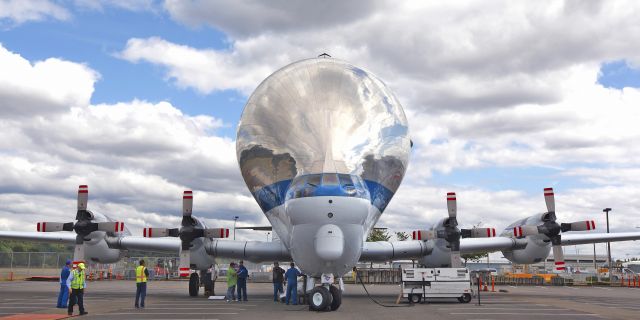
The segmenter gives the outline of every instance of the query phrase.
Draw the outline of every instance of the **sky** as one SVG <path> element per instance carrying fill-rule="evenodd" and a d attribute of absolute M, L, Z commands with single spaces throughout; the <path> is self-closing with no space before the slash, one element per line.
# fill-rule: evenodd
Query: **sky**
<path fill-rule="evenodd" d="M 377 225 L 395 231 L 421 230 L 446 215 L 445 193 L 457 192 L 460 224 L 504 227 L 521 218 L 545 211 L 543 187 L 555 188 L 559 222 L 595 219 L 597 230 L 605 231 L 604 207 L 611 207 L 610 224 L 613 232 L 640 231 L 640 23 L 640 5 L 634 1 L 339 1 L 101 0 L 0 0 L 0 230 L 34 231 L 36 221 L 71 221 L 75 215 L 77 185 L 89 184 L 89 208 L 125 222 L 136 235 L 146 226 L 179 225 L 182 190 L 194 189 L 194 212 L 211 226 L 232 227 L 234 216 L 239 216 L 238 226 L 267 225 L 267 221 L 241 179 L 235 153 L 235 133 L 246 99 L 263 79 L 286 64 L 326 53 L 375 73 L 393 90 L 407 113 L 414 146 L 405 179 Z M 612 255 L 617 258 L 640 257 L 640 249 L 636 242 L 612 243 Z M 238 231 L 238 239 L 265 239 L 264 232 Z M 565 253 L 591 253 L 591 245 L 566 248 Z M 597 245 L 599 255 L 604 253 L 604 245 Z"/>

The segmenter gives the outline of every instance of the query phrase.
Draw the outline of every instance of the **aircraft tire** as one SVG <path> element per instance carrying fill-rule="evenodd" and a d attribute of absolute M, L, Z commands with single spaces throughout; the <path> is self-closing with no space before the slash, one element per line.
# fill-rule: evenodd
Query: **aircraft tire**
<path fill-rule="evenodd" d="M 331 301 L 331 294 L 328 289 L 323 286 L 318 286 L 313 288 L 309 294 L 309 309 L 313 311 L 326 311 L 330 305 Z"/>
<path fill-rule="evenodd" d="M 332 301 L 330 305 L 331 312 L 336 310 L 340 307 L 341 303 L 342 293 L 340 289 L 333 285 L 331 285 L 329 289 L 330 293 L 332 297 Z"/>
<path fill-rule="evenodd" d="M 193 297 L 198 296 L 199 286 L 199 278 L 198 274 L 194 272 L 195 273 L 191 273 L 189 281 L 189 295 Z"/>

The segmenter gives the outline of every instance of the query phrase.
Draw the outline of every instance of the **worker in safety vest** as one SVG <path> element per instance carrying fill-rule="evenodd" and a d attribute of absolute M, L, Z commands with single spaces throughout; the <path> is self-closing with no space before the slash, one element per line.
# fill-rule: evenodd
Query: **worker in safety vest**
<path fill-rule="evenodd" d="M 147 285 L 147 279 L 149 275 L 149 272 L 145 266 L 145 262 L 141 258 L 139 265 L 136 269 L 136 289 L 135 308 L 145 308 L 145 301 Z"/>
<path fill-rule="evenodd" d="M 78 263 L 77 268 L 72 271 L 69 276 L 67 280 L 67 285 L 69 289 L 70 294 L 68 308 L 68 315 L 72 315 L 74 305 L 78 303 L 80 315 L 84 315 L 88 313 L 84 310 L 83 298 L 84 290 L 86 289 L 86 285 L 85 264 L 81 262 L 82 263 Z"/>

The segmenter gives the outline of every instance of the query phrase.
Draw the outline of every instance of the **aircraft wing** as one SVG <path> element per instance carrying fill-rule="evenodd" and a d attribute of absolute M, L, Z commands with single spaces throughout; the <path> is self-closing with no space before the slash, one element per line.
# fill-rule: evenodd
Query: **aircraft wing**
<path fill-rule="evenodd" d="M 221 239 L 222 240 L 214 239 L 206 248 L 207 253 L 215 257 L 239 259 L 242 259 L 254 262 L 275 261 L 287 261 L 291 260 L 291 256 L 288 250 L 281 241 L 273 241 L 269 242 L 265 241 L 241 241 Z"/>
<path fill-rule="evenodd" d="M 65 244 L 75 244 L 76 238 L 76 234 L 69 232 L 32 232 L 10 231 L 0 231 L 0 239 L 5 240 L 32 241 Z"/>
<path fill-rule="evenodd" d="M 621 233 L 599 233 L 563 234 L 561 237 L 561 242 L 563 246 L 568 245 L 575 245 L 597 243 L 609 242 L 624 241 L 629 241 L 640 240 L 640 232 L 625 232 Z"/>
<path fill-rule="evenodd" d="M 151 252 L 162 252 L 179 254 L 181 243 L 179 238 L 168 237 L 164 238 L 149 238 L 134 236 L 122 236 L 120 237 L 107 237 L 106 241 L 110 248 L 126 250 L 153 251 Z"/>
<path fill-rule="evenodd" d="M 526 239 L 518 239 L 506 237 L 492 237 L 490 238 L 463 238 L 460 242 L 460 252 L 464 254 L 465 253 L 492 252 L 497 251 L 519 249 L 526 247 Z"/>
<path fill-rule="evenodd" d="M 430 243 L 416 240 L 411 240 L 409 241 L 388 241 L 366 242 L 363 243 L 363 248 L 360 260 L 368 262 L 373 261 L 387 261 L 405 259 L 420 258 L 431 252 L 432 248 Z"/>

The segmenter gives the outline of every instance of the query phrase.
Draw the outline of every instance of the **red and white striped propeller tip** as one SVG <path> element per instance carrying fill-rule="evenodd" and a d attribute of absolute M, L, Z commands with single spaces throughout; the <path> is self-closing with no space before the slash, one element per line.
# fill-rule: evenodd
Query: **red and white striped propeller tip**
<path fill-rule="evenodd" d="M 183 216 L 190 216 L 192 212 L 193 200 L 193 194 L 191 190 L 185 190 L 183 194 Z"/>
<path fill-rule="evenodd" d="M 88 186 L 86 185 L 80 185 L 78 189 L 78 202 L 77 207 L 78 205 L 78 210 L 85 210 L 87 209 L 88 195 Z"/>
<path fill-rule="evenodd" d="M 553 188 L 544 188 L 544 193 L 545 201 L 548 213 L 549 212 L 555 212 L 555 204 L 554 193 Z"/>
<path fill-rule="evenodd" d="M 455 218 L 457 214 L 457 209 L 456 196 L 455 192 L 448 192 L 447 195 L 447 203 L 448 213 L 450 218 Z"/>

